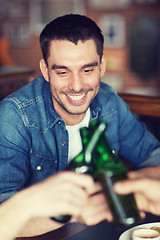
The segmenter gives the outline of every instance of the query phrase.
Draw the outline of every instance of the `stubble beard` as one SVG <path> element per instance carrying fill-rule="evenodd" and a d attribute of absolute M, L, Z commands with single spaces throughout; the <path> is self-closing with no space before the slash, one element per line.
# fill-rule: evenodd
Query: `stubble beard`
<path fill-rule="evenodd" d="M 94 97 L 93 97 L 88 105 L 85 110 L 78 112 L 73 112 L 66 108 L 63 103 L 59 100 L 52 94 L 52 96 L 54 99 L 62 109 L 66 112 L 71 115 L 76 116 L 83 114 L 85 114 L 87 111 L 91 102 L 93 101 Z"/>
<path fill-rule="evenodd" d="M 53 88 L 52 90 L 51 83 L 50 85 L 50 89 L 52 97 L 52 99 L 54 99 L 63 110 L 69 114 L 73 116 L 78 116 L 82 114 L 85 114 L 87 111 L 92 101 L 93 101 L 97 94 L 94 94 L 91 99 L 89 103 L 88 102 L 88 106 L 86 106 L 85 110 L 84 110 L 80 112 L 72 112 L 67 109 L 61 101 L 58 95 L 57 96 L 57 93 L 55 97 L 54 90 Z M 66 92 L 61 92 L 62 94 L 66 94 L 70 93 L 71 94 L 86 93 L 94 90 L 91 88 L 87 90 L 82 89 L 82 91 L 81 89 L 78 93 L 72 92 L 74 91 Z M 49 75 L 49 80 L 50 80 L 50 76 Z M 49 83 L 52 82 L 50 81 L 49 81 Z M 100 88 L 100 83 L 99 86 Z"/>

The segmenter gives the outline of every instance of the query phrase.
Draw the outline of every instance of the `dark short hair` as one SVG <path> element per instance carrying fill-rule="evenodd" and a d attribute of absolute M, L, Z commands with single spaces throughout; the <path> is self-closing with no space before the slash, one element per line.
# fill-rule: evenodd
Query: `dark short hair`
<path fill-rule="evenodd" d="M 96 46 L 98 55 L 100 56 L 100 61 L 101 59 L 103 54 L 103 50 L 104 38 L 102 34 L 101 30 L 94 21 L 87 17 L 83 15 L 75 14 L 66 14 L 68 15 L 61 16 L 48 23 L 42 31 L 40 35 L 40 43 L 43 56 L 44 59 L 47 65 L 47 59 L 49 56 L 49 52 L 50 44 L 52 40 L 67 40 L 72 42 L 75 44 L 77 44 L 79 40 L 84 41 L 92 39 L 95 41 Z"/>

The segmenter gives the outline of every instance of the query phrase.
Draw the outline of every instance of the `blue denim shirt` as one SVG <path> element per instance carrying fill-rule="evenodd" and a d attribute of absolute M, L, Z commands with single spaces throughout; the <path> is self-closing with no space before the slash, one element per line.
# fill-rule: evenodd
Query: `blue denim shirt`
<path fill-rule="evenodd" d="M 68 134 L 65 123 L 54 109 L 50 92 L 49 83 L 45 81 L 43 76 L 34 80 L 16 92 L 10 95 L 0 103 L 0 203 L 16 192 L 53 174 L 66 168 L 68 159 Z M 160 163 L 160 144 L 158 140 L 146 130 L 145 125 L 137 121 L 135 117 L 129 110 L 128 106 L 116 93 L 111 87 L 101 82 L 101 86 L 98 94 L 90 105 L 91 113 L 91 119 L 104 119 L 108 125 L 105 133 L 112 148 L 116 153 L 131 161 L 137 166 L 147 162 L 147 165 L 153 165 L 158 164 L 157 158 Z"/>

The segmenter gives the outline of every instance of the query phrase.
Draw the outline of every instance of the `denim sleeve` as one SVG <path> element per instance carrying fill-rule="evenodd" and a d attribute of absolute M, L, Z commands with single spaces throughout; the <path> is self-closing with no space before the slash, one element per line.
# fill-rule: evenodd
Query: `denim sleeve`
<path fill-rule="evenodd" d="M 8 197 L 13 193 L 22 189 L 27 181 L 29 174 L 29 164 L 28 155 L 30 147 L 30 138 L 26 128 L 24 124 L 21 112 L 17 105 L 12 101 L 6 99 L 0 103 L 0 197 L 1 201 L 5 200 Z"/>
<path fill-rule="evenodd" d="M 16 193 L 16 191 L 10 191 L 12 192 L 2 193 L 0 196 L 0 204 L 7 200 L 8 199 Z"/>
<path fill-rule="evenodd" d="M 137 167 L 141 167 L 140 168 L 146 167 L 160 165 L 160 147 L 158 148 L 152 152 L 150 156 L 143 162 Z"/>
<path fill-rule="evenodd" d="M 120 147 L 119 154 L 126 159 L 130 160 L 136 167 L 138 167 L 143 164 L 148 166 L 148 165 L 152 166 L 154 163 L 154 165 L 158 165 L 160 161 L 159 155 L 160 143 L 156 137 L 151 133 L 148 131 L 144 123 L 140 122 L 134 114 L 132 114 L 130 110 L 128 105 L 118 96 L 117 97 L 117 106 L 119 117 L 119 131 L 118 136 L 120 144 Z"/>

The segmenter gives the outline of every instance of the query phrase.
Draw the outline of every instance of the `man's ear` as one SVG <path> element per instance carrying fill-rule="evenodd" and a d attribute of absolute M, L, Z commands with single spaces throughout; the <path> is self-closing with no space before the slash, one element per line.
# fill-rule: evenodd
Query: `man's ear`
<path fill-rule="evenodd" d="M 40 63 L 40 69 L 42 73 L 43 76 L 48 83 L 49 81 L 49 79 L 48 68 L 44 60 L 45 59 L 41 59 L 39 65 Z"/>
<path fill-rule="evenodd" d="M 105 73 L 106 69 L 106 56 L 103 54 L 101 61 L 101 76 L 102 78 Z"/>

